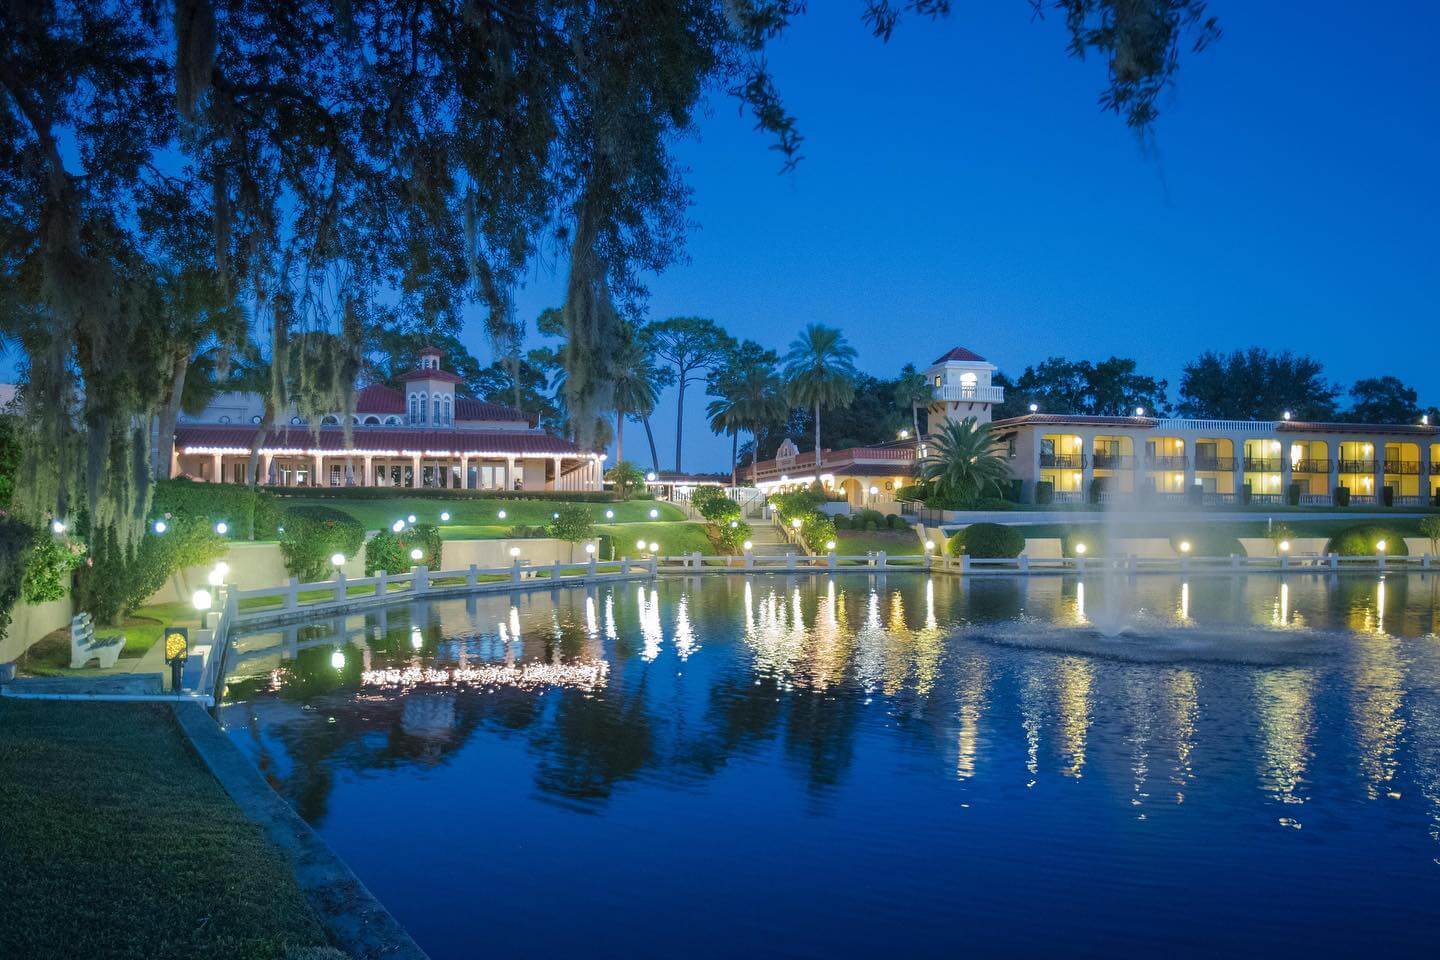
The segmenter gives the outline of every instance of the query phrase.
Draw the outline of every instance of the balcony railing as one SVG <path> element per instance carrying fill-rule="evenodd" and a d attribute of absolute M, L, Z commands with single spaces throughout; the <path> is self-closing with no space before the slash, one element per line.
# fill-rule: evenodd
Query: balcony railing
<path fill-rule="evenodd" d="M 1339 473 L 1346 474 L 1373 474 L 1375 469 L 1375 460 L 1364 460 L 1342 459 L 1339 462 Z"/>
<path fill-rule="evenodd" d="M 1196 472 L 1233 472 L 1236 465 L 1236 457 L 1206 457 L 1196 456 L 1195 466 Z"/>
<path fill-rule="evenodd" d="M 1278 473 L 1281 469 L 1281 460 L 1277 458 L 1251 457 L 1246 456 L 1244 460 L 1244 470 L 1248 472 L 1269 473 Z"/>
<path fill-rule="evenodd" d="M 1148 455 L 1146 459 L 1148 468 L 1152 470 L 1182 470 L 1186 468 L 1188 461 L 1184 455 Z"/>
<path fill-rule="evenodd" d="M 1296 460 L 1292 465 L 1292 473 L 1313 474 L 1328 474 L 1332 463 L 1327 459 L 1306 459 Z"/>
<path fill-rule="evenodd" d="M 1135 457 L 1131 455 L 1104 453 L 1097 453 L 1092 456 L 1095 469 L 1112 470 L 1133 468 L 1135 464 Z"/>
<path fill-rule="evenodd" d="M 1086 465 L 1087 457 L 1083 454 L 1042 454 L 1040 456 L 1040 467 L 1045 468 L 1074 469 L 1081 469 Z"/>
<path fill-rule="evenodd" d="M 1418 461 L 1390 459 L 1386 458 L 1384 462 L 1384 470 L 1386 474 L 1409 475 L 1418 475 L 1420 471 L 1420 465 Z"/>
<path fill-rule="evenodd" d="M 999 403 L 1004 401 L 1004 388 L 994 386 L 976 386 L 960 384 L 944 384 L 944 385 L 932 387 L 934 399 L 941 401 L 969 401 Z"/>

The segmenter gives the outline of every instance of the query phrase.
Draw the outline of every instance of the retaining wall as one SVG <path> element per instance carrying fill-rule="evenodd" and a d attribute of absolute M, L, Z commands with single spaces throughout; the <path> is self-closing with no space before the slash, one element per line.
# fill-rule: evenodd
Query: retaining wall
<path fill-rule="evenodd" d="M 15 660 L 37 641 L 52 631 L 68 626 L 73 613 L 71 598 L 67 595 L 59 600 L 38 604 L 17 603 L 12 611 L 12 621 L 0 642 L 0 663 L 8 663 Z"/>

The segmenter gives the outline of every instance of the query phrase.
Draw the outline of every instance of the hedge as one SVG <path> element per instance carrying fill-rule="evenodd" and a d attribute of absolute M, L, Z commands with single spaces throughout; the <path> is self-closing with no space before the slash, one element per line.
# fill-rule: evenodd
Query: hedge
<path fill-rule="evenodd" d="M 152 516 L 166 518 L 168 522 L 177 517 L 187 516 L 205 519 L 212 523 L 223 520 L 231 527 L 231 536 L 236 539 L 275 539 L 283 522 L 283 507 L 275 496 L 265 489 L 253 490 L 243 485 L 223 483 L 202 483 L 183 478 L 156 481 L 152 503 Z"/>
<path fill-rule="evenodd" d="M 228 549 L 228 539 L 215 533 L 209 518 L 177 515 L 171 518 L 164 534 L 147 532 L 129 553 L 119 547 L 112 527 L 100 539 L 92 538 L 89 544 L 89 563 L 76 569 L 73 596 L 76 607 L 90 613 L 99 624 L 116 624 L 124 614 L 145 604 L 177 570 L 207 564 L 224 556 Z"/>
<path fill-rule="evenodd" d="M 827 544 L 836 541 L 836 528 L 831 518 L 824 514 L 817 512 L 812 512 L 803 518 L 800 530 L 801 538 L 812 553 L 824 553 L 829 549 Z"/>
<path fill-rule="evenodd" d="M 413 498 L 444 500 L 536 500 L 605 503 L 620 502 L 621 498 L 609 492 L 589 491 L 534 491 L 478 490 L 459 488 L 358 487 L 265 487 L 264 491 L 282 500 L 286 497 L 302 497 L 306 499 L 329 498 L 340 500 L 386 500 L 400 498 Z M 653 499 L 653 494 L 643 492 L 630 495 L 629 500 Z"/>
<path fill-rule="evenodd" d="M 1178 555 L 1186 552 L 1180 549 L 1182 543 L 1188 542 L 1191 547 L 1188 555 L 1200 557 L 1214 557 L 1245 556 L 1246 552 L 1239 540 L 1232 535 L 1206 527 L 1199 527 L 1195 531 L 1175 534 L 1170 537 L 1170 545 Z"/>
<path fill-rule="evenodd" d="M 973 558 L 990 559 L 1018 557 L 1025 549 L 1026 539 L 1023 533 L 1016 527 L 990 523 L 976 523 L 963 528 L 949 538 L 948 549 L 952 556 L 968 555 Z"/>
<path fill-rule="evenodd" d="M 364 544 L 364 569 L 368 577 L 383 569 L 388 575 L 407 572 L 412 566 L 423 565 L 433 571 L 441 568 L 443 543 L 437 526 L 426 523 L 418 523 L 407 527 L 399 534 L 386 530 L 378 532 Z M 422 551 L 422 557 L 418 561 L 412 557 L 412 551 L 418 548 Z"/>
<path fill-rule="evenodd" d="M 38 530 L 32 538 L 32 548 L 25 562 L 21 597 L 27 604 L 43 603 L 58 600 L 68 595 L 71 589 L 73 571 L 84 561 L 86 549 L 83 543 L 65 536 L 57 536 L 46 530 Z"/>
<path fill-rule="evenodd" d="M 11 611 L 21 594 L 26 558 L 34 543 L 34 532 L 31 527 L 16 520 L 0 515 L 0 636 L 4 635 L 11 621 Z"/>
<path fill-rule="evenodd" d="M 1408 551 L 1403 534 L 1391 528 L 1378 524 L 1362 524 L 1343 529 L 1334 535 L 1327 543 L 1326 552 L 1346 556 L 1375 556 L 1380 554 L 1375 545 L 1381 541 L 1385 542 L 1385 556 L 1408 556 Z"/>
<path fill-rule="evenodd" d="M 288 572 L 302 581 L 314 581 L 322 579 L 329 568 L 331 555 L 339 553 L 350 559 L 358 553 L 364 541 L 364 527 L 360 522 L 342 511 L 320 506 L 310 506 L 288 509 L 283 516 L 284 531 L 280 539 L 280 546 Z"/>

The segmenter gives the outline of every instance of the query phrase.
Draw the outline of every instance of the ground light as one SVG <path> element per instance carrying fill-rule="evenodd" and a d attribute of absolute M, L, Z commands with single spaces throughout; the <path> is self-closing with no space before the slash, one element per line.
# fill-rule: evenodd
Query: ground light
<path fill-rule="evenodd" d="M 1387 543 L 1383 539 L 1376 542 L 1375 546 L 1376 552 L 1383 554 L 1386 550 Z"/>
<path fill-rule="evenodd" d="M 909 431 L 903 429 L 898 432 L 899 439 L 904 440 L 909 438 Z"/>
<path fill-rule="evenodd" d="M 831 540 L 826 542 L 826 548 L 828 551 L 832 551 L 835 549 L 836 545 L 835 541 Z"/>
<path fill-rule="evenodd" d="M 658 553 L 659 547 L 658 543 L 652 541 L 649 545 L 649 549 L 651 553 Z"/>
<path fill-rule="evenodd" d="M 586 543 L 584 549 L 587 554 L 594 554 L 596 550 L 595 544 L 591 543 Z"/>
<path fill-rule="evenodd" d="M 1278 549 L 1282 552 L 1288 552 L 1291 548 L 1290 542 L 1287 540 L 1282 540 L 1278 545 Z"/>
<path fill-rule="evenodd" d="M 801 528 L 803 522 L 801 518 L 794 518 L 791 523 L 792 527 L 797 530 Z"/>
<path fill-rule="evenodd" d="M 605 512 L 606 519 L 614 519 L 614 511 L 609 509 L 608 508 Z"/>
<path fill-rule="evenodd" d="M 1084 543 L 1077 543 L 1074 548 L 1075 553 L 1078 555 L 1085 555 L 1087 548 Z"/>
<path fill-rule="evenodd" d="M 418 562 L 423 556 L 423 551 L 419 548 L 415 548 L 410 551 L 411 559 Z"/>
<path fill-rule="evenodd" d="M 659 514 L 658 509 L 652 508 L 649 512 L 650 519 L 657 519 Z"/>
<path fill-rule="evenodd" d="M 168 528 L 168 524 L 163 520 L 156 520 L 154 523 L 152 528 L 156 534 L 164 534 Z"/>
<path fill-rule="evenodd" d="M 224 582 L 224 575 L 218 567 L 208 572 L 207 579 L 208 583 L 212 586 L 221 586 Z"/>
<path fill-rule="evenodd" d="M 451 516 L 449 512 L 445 511 L 440 514 L 440 520 L 443 522 L 449 522 Z"/>
<path fill-rule="evenodd" d="M 737 529 L 739 524 L 739 520 L 731 520 L 729 524 L 732 529 Z"/>
<path fill-rule="evenodd" d="M 338 569 L 345 563 L 346 559 L 342 553 L 337 552 L 331 555 L 330 561 L 333 566 Z"/>
<path fill-rule="evenodd" d="M 643 538 L 636 541 L 636 547 L 640 550 L 644 550 L 646 546 L 646 542 Z"/>
<path fill-rule="evenodd" d="M 1030 413 L 1034 413 L 1038 412 L 1039 406 L 1035 403 L 1031 403 L 1028 408 Z"/>
<path fill-rule="evenodd" d="M 342 648 L 337 647 L 331 654 L 330 661 L 332 668 L 339 670 L 344 669 L 346 660 L 345 654 Z"/>
<path fill-rule="evenodd" d="M 411 514 L 412 515 L 408 515 L 406 519 L 408 523 L 413 524 L 415 523 L 417 519 L 415 515 Z"/>
<path fill-rule="evenodd" d="M 552 512 L 552 518 L 553 520 L 557 520 L 560 518 L 560 514 L 558 512 L 554 512 L 553 514 Z"/>
<path fill-rule="evenodd" d="M 648 472 L 645 476 L 646 482 L 654 482 L 657 478 L 656 472 Z"/>
<path fill-rule="evenodd" d="M 1139 417 L 1143 417 L 1145 412 L 1143 407 L 1136 407 L 1135 412 L 1135 416 Z"/>
<path fill-rule="evenodd" d="M 509 550 L 509 555 L 513 558 L 518 558 L 520 554 L 520 549 L 517 547 L 511 547 Z"/>
<path fill-rule="evenodd" d="M 871 485 L 868 491 L 871 496 L 876 496 L 879 492 L 879 487 Z"/>
<path fill-rule="evenodd" d="M 502 509 L 497 512 L 497 517 L 502 520 L 506 519 L 507 515 L 505 510 Z"/>
<path fill-rule="evenodd" d="M 742 547 L 746 552 L 752 549 L 753 545 L 752 541 L 747 540 L 743 542 Z"/>
<path fill-rule="evenodd" d="M 1183 553 L 1189 553 L 1193 547 L 1189 541 L 1182 541 L 1179 545 L 1179 550 Z"/>
<path fill-rule="evenodd" d="M 192 594 L 191 603 L 195 610 L 202 613 L 210 609 L 213 601 L 210 591 L 203 589 L 198 589 Z"/>
<path fill-rule="evenodd" d="M 396 533 L 403 531 L 406 522 L 402 520 L 396 520 L 391 526 L 392 531 Z"/>
<path fill-rule="evenodd" d="M 220 521 L 214 525 L 214 531 L 218 534 L 223 536 L 227 534 L 229 530 L 228 522 Z"/>
<path fill-rule="evenodd" d="M 927 551 L 933 551 L 935 548 L 935 543 L 927 539 L 924 544 L 924 549 Z"/>
<path fill-rule="evenodd" d="M 66 526 L 63 521 L 57 519 L 52 522 L 51 526 L 52 532 L 58 535 L 64 533 Z"/>

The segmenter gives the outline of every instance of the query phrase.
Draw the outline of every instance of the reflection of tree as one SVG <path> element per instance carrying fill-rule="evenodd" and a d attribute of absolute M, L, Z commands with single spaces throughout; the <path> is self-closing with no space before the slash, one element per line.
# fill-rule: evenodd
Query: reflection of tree
<path fill-rule="evenodd" d="M 589 801 L 608 797 L 618 783 L 633 778 L 655 760 L 653 722 L 646 705 L 646 685 L 643 680 L 630 695 L 611 690 L 594 696 L 567 691 L 558 695 L 558 703 L 548 722 L 536 728 L 530 742 L 538 757 L 536 784 L 542 791 L 572 800 Z"/>

